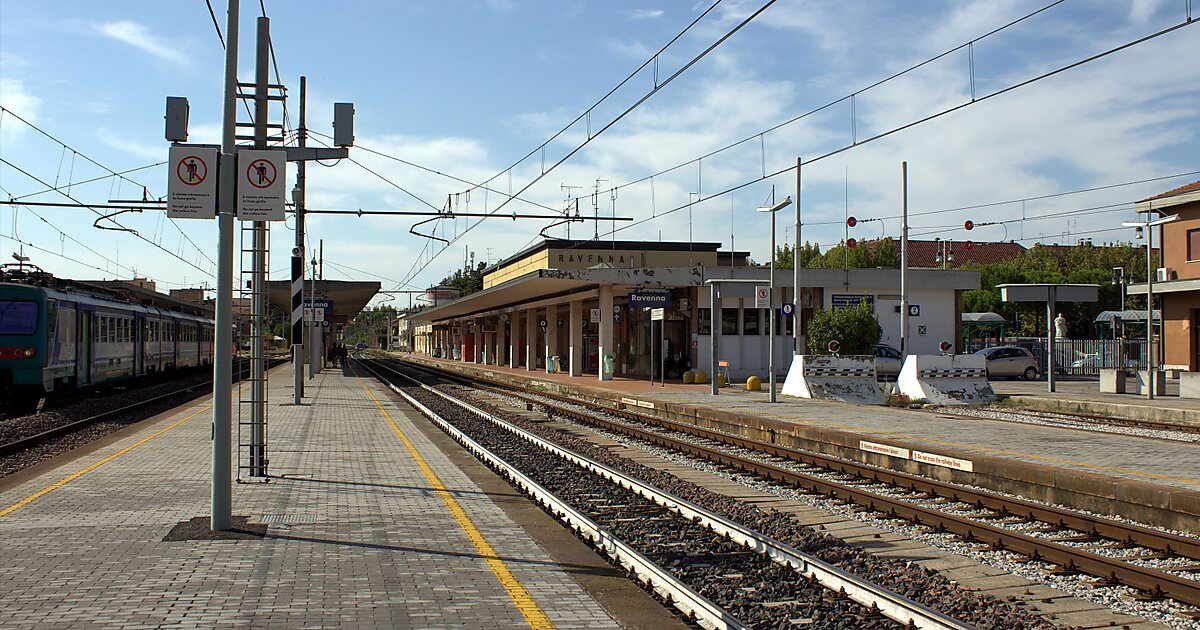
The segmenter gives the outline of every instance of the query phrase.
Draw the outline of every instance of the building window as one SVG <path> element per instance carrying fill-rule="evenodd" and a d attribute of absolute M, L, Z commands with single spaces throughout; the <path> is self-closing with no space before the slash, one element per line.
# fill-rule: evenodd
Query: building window
<path fill-rule="evenodd" d="M 1188 230 L 1187 235 L 1187 262 L 1196 262 L 1200 261 L 1200 228 Z"/>
<path fill-rule="evenodd" d="M 721 308 L 722 320 L 721 324 L 722 328 L 722 335 L 738 335 L 738 308 Z"/>
<path fill-rule="evenodd" d="M 698 335 L 711 335 L 712 330 L 711 313 L 711 309 L 705 308 L 698 311 L 699 320 L 698 321 Z"/>
<path fill-rule="evenodd" d="M 743 309 L 743 335 L 757 335 L 761 334 L 760 319 L 760 311 L 757 309 L 748 309 Z"/>

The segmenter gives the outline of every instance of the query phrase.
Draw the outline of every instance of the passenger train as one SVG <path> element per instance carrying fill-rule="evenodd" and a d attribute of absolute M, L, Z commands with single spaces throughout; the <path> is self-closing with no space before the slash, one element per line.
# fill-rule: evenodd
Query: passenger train
<path fill-rule="evenodd" d="M 213 364 L 214 323 L 212 319 L 191 313 L 126 301 L 123 294 L 79 283 L 57 280 L 45 274 L 20 274 L 6 278 L 0 272 L 0 391 L 47 393 L 63 388 L 76 388 L 130 379 L 158 372 Z"/>

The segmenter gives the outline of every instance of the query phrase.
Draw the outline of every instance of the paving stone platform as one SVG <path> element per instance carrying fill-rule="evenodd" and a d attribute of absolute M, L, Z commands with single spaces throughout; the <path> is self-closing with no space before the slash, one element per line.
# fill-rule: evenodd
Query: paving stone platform
<path fill-rule="evenodd" d="M 403 359 L 435 365 L 481 378 L 529 388 L 566 392 L 606 404 L 636 407 L 638 411 L 690 422 L 761 439 L 960 483 L 977 485 L 1104 513 L 1124 515 L 1144 522 L 1200 533 L 1200 443 L 1172 442 L 1140 437 L 967 418 L 934 412 L 783 397 L 771 405 L 767 391 L 747 392 L 729 386 L 713 397 L 709 385 L 668 384 L 664 387 L 630 379 L 598 381 L 595 376 L 573 378 L 569 376 L 405 355 Z M 935 456 L 918 461 L 915 451 Z M 887 449 L 896 449 L 902 456 L 886 454 Z"/>
<path fill-rule="evenodd" d="M 272 379 L 269 397 L 269 483 L 239 483 L 233 488 L 233 512 L 266 531 L 229 540 L 164 540 L 178 524 L 209 513 L 211 403 L 204 400 L 136 426 L 82 455 L 77 453 L 0 482 L 0 628 L 186 626 L 464 628 L 522 627 L 611 628 L 618 624 L 579 582 L 605 570 L 604 562 L 563 564 L 542 548 L 499 504 L 512 499 L 511 490 L 483 489 L 435 444 L 440 435 L 418 427 L 410 410 L 398 406 L 373 379 L 327 370 L 309 382 L 304 406 L 290 406 L 290 371 L 281 369 Z M 448 507 L 447 493 L 490 546 L 491 557 L 483 553 Z M 395 433 L 402 432 L 448 491 L 440 492 Z"/>

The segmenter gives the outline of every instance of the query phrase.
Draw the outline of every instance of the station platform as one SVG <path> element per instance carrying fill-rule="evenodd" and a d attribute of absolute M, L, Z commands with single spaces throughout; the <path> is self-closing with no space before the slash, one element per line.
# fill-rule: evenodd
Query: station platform
<path fill-rule="evenodd" d="M 1200 399 L 1180 398 L 1178 381 L 1168 379 L 1165 384 L 1166 396 L 1156 396 L 1152 401 L 1141 395 L 1100 393 L 1098 379 L 1062 380 L 1056 382 L 1056 392 L 1048 392 L 1045 381 L 997 381 L 992 384 L 997 394 L 1011 399 L 1025 408 L 1088 415 L 1099 415 L 1138 420 L 1152 420 L 1200 427 Z"/>
<path fill-rule="evenodd" d="M 1200 442 L 1185 442 L 971 418 L 928 411 L 781 397 L 772 405 L 767 391 L 749 392 L 733 387 L 722 388 L 718 396 L 711 395 L 711 385 L 651 384 L 646 380 L 620 379 L 600 382 L 595 375 L 579 377 L 431 358 L 417 354 L 393 354 L 397 358 L 431 365 L 477 378 L 521 387 L 556 391 L 619 407 L 636 407 L 638 411 L 817 452 L 963 484 L 972 485 L 1200 534 Z"/>
<path fill-rule="evenodd" d="M 271 372 L 268 406 L 270 478 L 233 485 L 234 532 L 209 532 L 211 399 L 201 399 L 0 481 L 0 628 L 185 626 L 461 628 L 524 627 L 545 628 L 684 627 L 680 621 L 519 493 L 405 406 L 368 375 L 329 369 L 308 381 L 304 406 L 292 406 L 290 365 Z"/>

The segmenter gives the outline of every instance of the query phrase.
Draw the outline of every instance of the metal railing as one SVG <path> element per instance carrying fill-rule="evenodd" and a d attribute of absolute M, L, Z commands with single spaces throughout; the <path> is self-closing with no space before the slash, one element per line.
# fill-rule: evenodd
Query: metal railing
<path fill-rule="evenodd" d="M 1056 339 L 1055 344 L 1056 374 L 1084 376 L 1098 376 L 1101 369 L 1123 369 L 1130 371 L 1147 369 L 1146 339 Z M 1047 365 L 1046 338 L 1010 337 L 998 343 L 994 340 L 982 341 L 968 341 L 964 346 L 966 352 L 971 353 L 984 348 L 1002 345 L 1018 346 L 1029 350 L 1038 362 L 1039 371 L 1044 375 Z"/>

